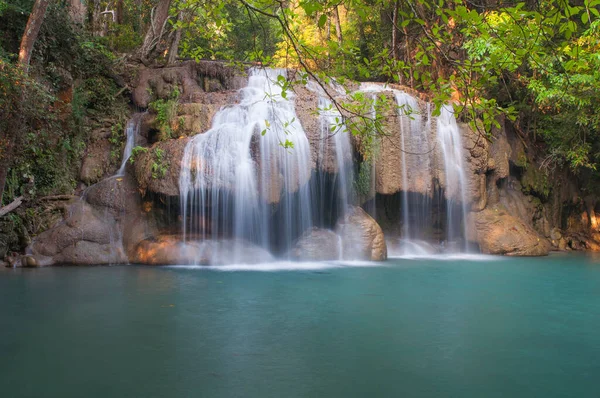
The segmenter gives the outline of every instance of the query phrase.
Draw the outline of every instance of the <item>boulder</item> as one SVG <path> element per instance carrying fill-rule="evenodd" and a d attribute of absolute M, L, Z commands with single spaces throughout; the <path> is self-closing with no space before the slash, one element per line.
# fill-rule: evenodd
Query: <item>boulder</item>
<path fill-rule="evenodd" d="M 337 222 L 335 231 L 341 237 L 342 243 L 342 258 L 345 260 L 363 260 L 382 261 L 387 259 L 387 248 L 383 232 L 381 228 L 371 216 L 369 216 L 361 207 L 352 206 L 344 217 Z"/>
<path fill-rule="evenodd" d="M 121 248 L 120 235 L 117 222 L 109 209 L 97 210 L 83 200 L 71 206 L 69 216 L 61 223 L 37 236 L 26 250 L 26 253 L 32 256 L 39 266 L 58 264 L 101 264 L 126 263 L 127 259 Z"/>
<path fill-rule="evenodd" d="M 290 259 L 305 261 L 328 261 L 340 259 L 340 237 L 332 230 L 315 227 L 305 232 L 295 243 L 289 254 Z"/>
<path fill-rule="evenodd" d="M 522 220 L 508 213 L 503 206 L 499 205 L 491 208 L 487 208 L 480 212 L 474 213 L 476 238 L 482 252 L 488 254 L 499 254 L 515 256 L 538 256 L 547 255 L 550 249 L 550 245 L 548 241 Z"/>

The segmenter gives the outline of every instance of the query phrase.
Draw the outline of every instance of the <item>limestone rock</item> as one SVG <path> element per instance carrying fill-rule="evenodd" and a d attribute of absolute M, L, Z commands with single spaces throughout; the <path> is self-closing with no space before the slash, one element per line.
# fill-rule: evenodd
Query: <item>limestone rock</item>
<path fill-rule="evenodd" d="M 500 254 L 516 256 L 536 256 L 547 255 L 550 249 L 549 243 L 528 225 L 519 218 L 510 214 L 501 206 L 495 206 L 474 214 L 477 240 L 483 253 L 492 254 Z"/>
<path fill-rule="evenodd" d="M 297 260 L 308 261 L 325 261 L 338 260 L 340 257 L 340 238 L 333 230 L 318 228 L 312 228 L 304 233 L 297 241 L 289 254 L 290 258 Z"/>
<path fill-rule="evenodd" d="M 182 135 L 191 136 L 205 132 L 211 128 L 213 118 L 218 111 L 225 106 L 237 102 L 238 93 L 234 91 L 222 92 L 198 93 L 192 98 L 192 102 L 179 104 L 177 116 L 181 122 L 178 132 Z"/>
<path fill-rule="evenodd" d="M 105 179 L 89 188 L 85 193 L 85 199 L 88 203 L 97 207 L 101 207 L 111 209 L 117 212 L 123 212 L 130 213 L 139 210 L 140 198 L 136 182 L 131 175 L 127 174 L 124 176 L 116 176 Z"/>
<path fill-rule="evenodd" d="M 342 243 L 342 258 L 348 260 L 365 260 L 382 261 L 387 258 L 387 248 L 383 232 L 381 228 L 372 217 L 367 214 L 361 207 L 351 207 L 343 219 L 339 220 L 336 226 L 336 233 L 341 237 Z"/>
<path fill-rule="evenodd" d="M 147 108 L 152 98 L 168 99 L 173 92 L 176 88 L 180 93 L 180 99 L 189 103 L 198 93 L 226 90 L 236 90 L 245 86 L 247 80 L 241 71 L 222 62 L 210 61 L 182 61 L 164 68 L 139 68 L 132 93 L 132 97 L 135 105 L 141 108 Z"/>
<path fill-rule="evenodd" d="M 115 171 L 110 169 L 111 163 L 111 143 L 106 139 L 99 139 L 101 140 L 92 141 L 87 148 L 80 171 L 80 178 L 85 184 L 89 185 L 97 182 L 110 171 Z"/>
<path fill-rule="evenodd" d="M 56 264 L 77 265 L 119 264 L 128 262 L 126 257 L 120 245 L 113 243 L 104 244 L 82 240 L 78 240 L 71 245 L 63 249 L 54 259 Z"/>
<path fill-rule="evenodd" d="M 141 153 L 135 157 L 134 162 L 135 173 L 139 188 L 143 192 L 149 191 L 169 196 L 179 196 L 179 178 L 182 166 L 181 161 L 189 138 L 177 139 L 164 141 L 157 143 L 151 147 L 145 153 Z M 165 174 L 162 176 L 160 171 L 153 170 L 153 168 L 160 168 L 164 166 Z M 157 158 L 157 149 L 163 152 L 162 159 Z"/>
<path fill-rule="evenodd" d="M 465 150 L 465 172 L 467 179 L 467 195 L 470 200 L 471 205 L 470 207 L 472 211 L 481 211 L 487 205 L 487 181 L 486 174 L 491 167 L 495 167 L 495 160 L 489 156 L 489 144 L 486 138 L 482 136 L 479 132 L 475 131 L 465 124 L 458 124 L 463 138 L 463 146 Z"/>

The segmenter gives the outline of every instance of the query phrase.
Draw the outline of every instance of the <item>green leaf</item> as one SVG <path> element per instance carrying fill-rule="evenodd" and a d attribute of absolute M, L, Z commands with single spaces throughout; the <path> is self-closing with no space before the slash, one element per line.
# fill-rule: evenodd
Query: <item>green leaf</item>
<path fill-rule="evenodd" d="M 325 25 L 327 21 L 327 16 L 326 14 L 322 14 L 319 19 L 318 22 L 318 26 L 319 28 L 323 28 Z"/>
<path fill-rule="evenodd" d="M 587 13 L 582 13 L 581 16 L 581 20 L 583 24 L 587 24 L 589 20 L 589 17 Z"/>

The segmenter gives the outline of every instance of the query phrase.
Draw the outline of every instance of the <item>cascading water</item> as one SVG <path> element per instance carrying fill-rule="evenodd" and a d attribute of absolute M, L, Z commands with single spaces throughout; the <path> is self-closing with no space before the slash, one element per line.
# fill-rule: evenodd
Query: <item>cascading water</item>
<path fill-rule="evenodd" d="M 361 83 L 359 91 L 367 93 L 371 102 L 370 117 L 374 121 L 377 117 L 377 113 L 376 106 L 378 98 L 378 93 L 382 92 L 383 88 L 381 85 L 372 83 Z M 363 163 L 360 167 L 368 167 L 370 170 L 359 170 L 359 178 L 361 173 L 369 174 L 368 180 L 370 181 L 368 196 L 370 198 L 375 198 L 376 194 L 376 179 L 377 157 L 376 155 L 371 157 L 367 163 Z M 375 219 L 377 215 L 376 212 L 376 205 L 375 200 L 369 200 L 365 206 L 365 210 L 369 215 Z"/>
<path fill-rule="evenodd" d="M 249 73 L 248 86 L 240 90 L 241 100 L 239 104 L 223 108 L 214 116 L 212 128 L 205 133 L 196 135 L 185 147 L 179 184 L 180 188 L 184 241 L 226 238 L 242 239 L 256 243 L 264 248 L 285 252 L 290 249 L 294 238 L 313 225 L 309 186 L 311 163 L 309 143 L 295 113 L 292 93 L 287 92 L 287 98 L 283 98 L 278 78 L 286 76 L 286 70 L 252 69 Z"/>
<path fill-rule="evenodd" d="M 448 241 L 457 241 L 458 238 L 462 238 L 464 242 L 462 250 L 467 251 L 468 248 L 466 243 L 467 231 L 467 224 L 466 220 L 467 210 L 466 177 L 464 171 L 463 161 L 464 157 L 460 133 L 456 120 L 453 109 L 451 105 L 443 105 L 440 110 L 440 114 L 437 120 L 437 135 L 443 156 L 445 175 L 446 179 L 445 184 L 445 190 L 447 206 L 447 221 Z M 457 212 L 455 207 L 459 207 Z"/>
<path fill-rule="evenodd" d="M 313 209 L 316 222 L 321 227 L 335 224 L 335 220 L 347 214 L 350 205 L 354 198 L 353 189 L 354 172 L 353 151 L 350 135 L 343 123 L 341 114 L 328 97 L 322 87 L 313 81 L 309 81 L 307 85 L 308 89 L 318 94 L 319 131 L 316 143 L 316 174 L 311 185 L 314 201 L 319 204 Z M 329 86 L 330 93 L 344 95 L 345 91 L 342 87 L 332 82 Z"/>
<path fill-rule="evenodd" d="M 427 119 L 423 120 L 423 113 L 417 100 L 406 93 L 395 90 L 394 95 L 398 108 L 400 135 L 400 141 L 402 173 L 402 200 L 401 209 L 403 218 L 402 231 L 402 238 L 406 241 L 411 241 L 419 238 L 422 234 L 423 227 L 431 224 L 431 173 L 430 156 L 431 150 L 427 132 L 430 128 L 430 116 L 428 108 L 425 113 Z M 414 197 L 416 192 L 425 192 L 419 197 Z"/>
<path fill-rule="evenodd" d="M 126 144 L 125 146 L 121 165 L 119 169 L 116 174 L 116 176 L 124 176 L 127 162 L 131 156 L 134 147 L 136 143 L 136 139 L 139 135 L 140 129 L 140 122 L 142 117 L 145 113 L 138 113 L 133 116 L 128 122 L 126 128 Z"/>
<path fill-rule="evenodd" d="M 423 255 L 430 254 L 436 250 L 429 242 L 438 242 L 448 250 L 447 243 L 465 242 L 467 235 L 466 224 L 467 205 L 466 180 L 463 164 L 463 153 L 460 133 L 451 105 L 443 105 L 436 123 L 437 131 L 432 136 L 431 113 L 430 104 L 422 107 L 415 98 L 402 91 L 370 83 L 361 85 L 361 90 L 372 95 L 379 95 L 387 91 L 393 95 L 397 105 L 399 136 L 400 202 L 400 248 L 397 254 L 406 255 Z M 452 250 L 467 251 L 467 244 L 460 246 L 454 246 Z M 445 214 L 444 222 L 435 217 L 437 213 Z M 443 232 L 440 236 L 434 231 L 443 226 Z M 443 186 L 442 193 L 436 186 Z"/>

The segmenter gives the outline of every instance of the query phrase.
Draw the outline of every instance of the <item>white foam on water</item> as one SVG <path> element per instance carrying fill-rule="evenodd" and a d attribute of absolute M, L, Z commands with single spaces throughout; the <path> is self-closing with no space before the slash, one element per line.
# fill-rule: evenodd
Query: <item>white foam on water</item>
<path fill-rule="evenodd" d="M 396 255 L 388 256 L 388 260 L 400 259 L 409 260 L 423 260 L 446 261 L 453 261 L 460 260 L 477 262 L 482 261 L 499 261 L 507 259 L 502 256 L 470 253 L 458 252 L 452 253 L 423 254 L 416 254 Z"/>
<path fill-rule="evenodd" d="M 276 272 L 279 271 L 315 271 L 339 268 L 364 267 L 380 267 L 387 264 L 384 262 L 355 261 L 309 262 L 278 261 L 255 264 L 245 264 L 241 263 L 237 264 L 221 265 L 209 265 L 205 266 L 199 265 L 173 265 L 165 266 L 170 268 L 185 269 L 210 270 L 227 272 L 236 271 Z"/>

